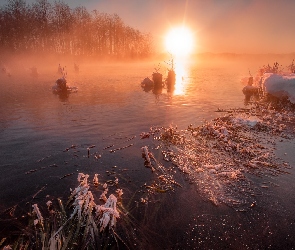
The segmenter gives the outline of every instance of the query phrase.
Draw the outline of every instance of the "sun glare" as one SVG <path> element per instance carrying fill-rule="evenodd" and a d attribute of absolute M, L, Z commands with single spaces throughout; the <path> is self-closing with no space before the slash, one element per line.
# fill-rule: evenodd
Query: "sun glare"
<path fill-rule="evenodd" d="M 165 47 L 169 53 L 170 53 L 175 56 L 187 56 L 193 52 L 194 43 L 194 39 L 193 34 L 187 27 L 175 27 L 169 31 L 165 37 Z"/>

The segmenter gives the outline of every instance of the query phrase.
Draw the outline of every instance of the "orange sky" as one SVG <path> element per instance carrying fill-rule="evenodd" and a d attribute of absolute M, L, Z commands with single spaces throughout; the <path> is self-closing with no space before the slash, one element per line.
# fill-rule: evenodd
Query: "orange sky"
<path fill-rule="evenodd" d="M 295 52 L 295 34 L 294 30 L 295 20 L 295 0 L 183 0 L 63 0 L 72 8 L 79 6 L 84 6 L 90 11 L 95 9 L 100 12 L 115 13 L 119 15 L 126 24 L 141 31 L 152 33 L 155 42 L 161 51 L 163 48 L 163 42 L 165 33 L 169 27 L 181 24 L 186 24 L 194 31 L 196 39 L 195 45 L 197 52 L 261 53 L 288 53 Z M 27 0 L 28 4 L 36 0 Z M 53 3 L 55 0 L 47 0 Z"/>
<path fill-rule="evenodd" d="M 195 32 L 196 40 L 196 47 L 199 52 L 216 52 L 247 53 L 286 53 L 295 52 L 295 34 L 294 30 L 295 20 L 295 0 L 283 0 L 279 1 L 275 0 L 147 0 L 97 0 L 92 4 L 88 1 L 90 7 L 102 11 L 117 13 L 129 25 L 140 30 L 153 33 L 156 42 L 161 45 L 163 40 L 163 36 L 168 28 L 172 26 L 185 23 Z"/>

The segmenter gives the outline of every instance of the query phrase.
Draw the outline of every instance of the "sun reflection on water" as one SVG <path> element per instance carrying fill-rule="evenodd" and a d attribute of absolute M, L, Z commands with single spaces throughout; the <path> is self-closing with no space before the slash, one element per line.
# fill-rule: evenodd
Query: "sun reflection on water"
<path fill-rule="evenodd" d="M 184 79 L 188 77 L 188 71 L 189 67 L 188 63 L 182 60 L 176 60 L 174 65 L 174 69 L 176 74 L 176 80 L 175 84 L 174 95 L 185 95 L 185 92 L 187 83 Z"/>

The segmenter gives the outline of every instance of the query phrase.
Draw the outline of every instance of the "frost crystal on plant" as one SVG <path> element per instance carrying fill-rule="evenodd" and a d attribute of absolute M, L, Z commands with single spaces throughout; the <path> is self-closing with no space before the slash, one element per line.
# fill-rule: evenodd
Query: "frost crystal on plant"
<path fill-rule="evenodd" d="M 41 214 L 37 204 L 34 204 L 32 205 L 33 209 L 33 213 L 35 213 L 37 217 L 37 222 L 35 219 L 34 221 L 34 225 L 35 225 L 39 222 L 42 227 L 43 225 L 43 220 L 44 220 Z"/>
<path fill-rule="evenodd" d="M 100 222 L 100 231 L 103 231 L 108 225 L 111 227 L 115 226 L 117 218 L 120 218 L 119 213 L 116 207 L 117 199 L 113 194 L 111 194 L 104 205 L 98 206 L 96 207 L 97 213 L 97 215 L 101 217 Z"/>
<path fill-rule="evenodd" d="M 95 174 L 93 180 L 93 184 L 96 186 L 98 186 L 99 182 L 98 181 L 98 174 Z"/>

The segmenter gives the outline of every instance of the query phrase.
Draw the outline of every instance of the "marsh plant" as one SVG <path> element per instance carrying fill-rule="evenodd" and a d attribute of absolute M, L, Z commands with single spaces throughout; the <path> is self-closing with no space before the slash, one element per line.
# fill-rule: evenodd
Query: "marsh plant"
<path fill-rule="evenodd" d="M 120 218 L 120 213 L 117 207 L 117 200 L 121 198 L 123 191 L 117 188 L 116 195 L 110 194 L 107 198 L 108 189 L 106 184 L 103 185 L 103 191 L 100 197 L 102 204 L 100 205 L 95 202 L 93 194 L 90 190 L 90 185 L 88 182 L 89 174 L 78 173 L 78 179 L 79 185 L 72 191 L 65 207 L 60 199 L 58 199 L 58 207 L 54 208 L 52 201 L 49 200 L 46 204 L 48 217 L 43 217 L 37 203 L 32 205 L 32 211 L 30 214 L 30 220 L 28 228 L 33 228 L 34 233 L 29 234 L 25 233 L 18 238 L 12 245 L 7 245 L 2 249 L 48 249 L 52 250 L 67 249 L 97 249 L 103 246 L 112 244 L 107 240 L 110 235 L 115 235 L 114 227 L 115 228 L 117 219 Z M 93 177 L 93 186 L 99 186 L 97 174 Z M 2 244 L 5 243 L 5 239 L 2 239 Z M 66 212 L 71 211 L 71 213 Z"/>

